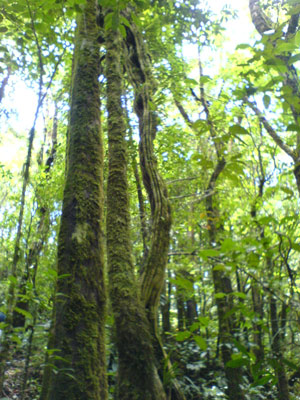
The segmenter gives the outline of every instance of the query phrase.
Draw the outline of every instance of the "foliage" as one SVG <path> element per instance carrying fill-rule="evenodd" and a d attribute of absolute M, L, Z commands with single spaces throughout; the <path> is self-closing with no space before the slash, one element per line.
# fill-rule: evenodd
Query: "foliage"
<path fill-rule="evenodd" d="M 171 382 L 177 379 L 187 399 L 223 399 L 228 397 L 225 369 L 241 370 L 244 399 L 278 398 L 280 372 L 284 370 L 291 398 L 297 398 L 299 371 L 297 364 L 299 356 L 299 186 L 297 180 L 300 134 L 299 46 L 300 42 L 299 20 L 293 28 L 290 21 L 299 18 L 299 7 L 297 1 L 260 1 L 261 9 L 273 23 L 273 31 L 259 36 L 249 19 L 249 30 L 256 34 L 246 43 L 241 43 L 217 65 L 216 59 L 223 50 L 228 24 L 232 24 L 237 13 L 226 6 L 217 16 L 204 1 L 101 1 L 98 5 L 111 8 L 104 18 L 104 31 L 119 30 L 123 41 L 127 40 L 130 24 L 134 23 L 146 41 L 156 86 L 149 104 L 152 112 L 157 114 L 158 130 L 153 144 L 159 170 L 167 185 L 172 211 L 172 226 L 166 280 L 160 303 L 159 327 L 172 369 L 162 368 L 164 386 L 171 392 Z M 8 369 L 2 397 L 12 396 L 12 379 L 16 380 L 15 389 L 21 393 L 27 356 L 30 351 L 27 383 L 20 398 L 37 398 L 42 379 L 40 369 L 50 328 L 56 282 L 65 278 L 57 273 L 57 239 L 61 213 L 72 62 L 71 57 L 76 15 L 82 12 L 84 0 L 0 1 L 0 87 L 6 88 L 0 102 L 2 129 L 0 139 L 2 155 L 8 150 L 10 141 L 14 146 L 10 161 L 4 155 L 0 165 L 0 277 L 0 310 L 5 312 L 11 281 L 19 287 L 25 275 L 25 292 L 19 291 L 17 299 L 27 303 L 29 307 L 15 310 L 25 318 L 25 325 L 11 332 L 14 360 Z M 144 186 L 138 198 L 139 186 L 135 169 L 139 162 L 138 151 L 139 145 L 137 119 L 134 113 L 134 83 L 123 68 L 123 103 L 127 105 L 128 184 L 130 196 L 132 254 L 137 276 L 143 270 L 151 226 L 151 208 Z M 27 133 L 15 126 L 16 113 L 12 112 L 9 101 L 13 101 L 13 90 L 21 79 L 34 90 L 33 99 L 46 95 L 39 117 L 24 211 L 16 279 L 11 273 L 23 180 L 22 166 L 25 161 Z M 233 324 L 230 341 L 230 360 L 224 363 L 220 335 L 220 307 L 222 302 L 229 306 L 223 318 Z M 108 333 L 108 351 L 110 392 L 114 392 L 117 361 L 113 335 Z M 51 153 L 55 106 L 58 120 L 55 162 L 47 170 L 47 161 Z M 232 291 L 218 290 L 214 281 L 216 274 L 230 279 Z M 221 157 L 226 163 L 211 191 L 209 184 Z M 102 127 L 107 134 L 106 96 L 102 90 Z M 219 213 L 211 216 L 207 210 L 207 198 L 211 198 Z M 141 197 L 147 234 L 144 244 L 141 224 Z M 105 47 L 100 43 L 101 63 L 105 64 Z M 129 6 L 136 10 L 130 22 L 126 13 Z M 211 241 L 212 225 L 217 229 L 217 240 Z M 33 263 L 30 256 L 36 247 L 40 250 Z M 102 68 L 101 81 L 105 86 L 106 80 Z M 105 148 L 105 169 L 108 156 Z"/>

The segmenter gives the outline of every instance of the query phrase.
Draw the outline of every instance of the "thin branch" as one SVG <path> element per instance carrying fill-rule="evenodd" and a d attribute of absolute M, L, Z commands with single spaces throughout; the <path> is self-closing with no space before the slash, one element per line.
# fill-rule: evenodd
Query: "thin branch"
<path fill-rule="evenodd" d="M 170 252 L 169 251 L 168 256 L 195 256 L 197 254 L 197 250 L 193 250 L 192 252 Z"/>
<path fill-rule="evenodd" d="M 39 92 L 39 100 L 41 99 L 42 95 L 43 82 L 44 66 L 42 56 L 42 51 L 38 38 L 35 28 L 34 19 L 30 5 L 28 0 L 26 0 L 27 5 L 30 17 L 31 23 L 32 31 L 34 35 L 35 40 L 38 51 L 39 66 L 40 72 Z"/>
<path fill-rule="evenodd" d="M 249 97 L 244 97 L 244 101 L 254 112 L 257 116 L 269 135 L 270 135 L 276 144 L 288 155 L 295 161 L 293 162 L 297 162 L 297 158 L 295 152 L 288 146 L 287 146 L 275 131 L 263 115 L 261 111 L 247 98 Z"/>
<path fill-rule="evenodd" d="M 198 202 L 203 200 L 208 197 L 212 196 L 215 192 L 216 191 L 209 191 L 204 194 L 200 193 L 196 193 L 185 195 L 170 197 L 170 200 L 175 200 L 185 198 L 192 197 L 196 197 L 201 196 L 200 199 L 197 200 Z"/>
<path fill-rule="evenodd" d="M 196 177 L 191 177 L 176 179 L 168 181 L 165 183 L 168 185 L 179 182 L 185 181 L 189 181 L 199 179 L 199 176 L 194 176 Z"/>
<path fill-rule="evenodd" d="M 179 111 L 186 123 L 190 126 L 194 123 L 193 122 L 190 118 L 182 105 L 178 100 L 174 99 L 175 103 L 175 104 L 177 107 Z"/>

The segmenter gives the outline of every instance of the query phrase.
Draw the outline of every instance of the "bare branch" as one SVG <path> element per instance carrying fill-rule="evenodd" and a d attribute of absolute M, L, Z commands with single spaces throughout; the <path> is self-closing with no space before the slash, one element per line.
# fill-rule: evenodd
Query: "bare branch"
<path fill-rule="evenodd" d="M 185 195 L 170 197 L 170 200 L 175 200 L 185 198 L 191 197 L 195 197 L 202 196 L 198 199 L 197 200 L 198 202 L 203 200 L 208 197 L 212 196 L 215 192 L 216 191 L 209 191 L 204 194 L 200 193 L 196 193 Z"/>
<path fill-rule="evenodd" d="M 194 180 L 199 178 L 199 176 L 194 176 L 196 177 L 191 177 L 176 179 L 168 181 L 165 183 L 168 185 L 179 182 L 186 181 Z"/>
<path fill-rule="evenodd" d="M 187 113 L 182 105 L 178 100 L 174 99 L 175 103 L 175 104 L 177 107 L 179 111 L 186 123 L 190 126 L 191 126 L 193 122 L 189 117 Z"/>

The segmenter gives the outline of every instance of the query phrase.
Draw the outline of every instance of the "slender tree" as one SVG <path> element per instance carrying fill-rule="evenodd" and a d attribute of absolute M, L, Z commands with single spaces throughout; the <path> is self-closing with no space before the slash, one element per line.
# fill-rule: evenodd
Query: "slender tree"
<path fill-rule="evenodd" d="M 126 148 L 124 115 L 121 103 L 122 86 L 120 57 L 121 49 L 121 39 L 118 27 L 114 27 L 107 29 L 106 40 L 106 68 L 107 90 L 108 129 L 109 151 L 109 171 L 107 193 L 107 242 L 110 290 L 110 298 L 112 303 L 116 324 L 116 333 L 119 358 L 117 400 L 162 400 L 166 399 L 165 393 L 157 372 L 149 324 L 144 306 L 141 300 L 139 285 L 134 273 L 130 235 L 129 203 L 127 177 L 127 153 Z"/>

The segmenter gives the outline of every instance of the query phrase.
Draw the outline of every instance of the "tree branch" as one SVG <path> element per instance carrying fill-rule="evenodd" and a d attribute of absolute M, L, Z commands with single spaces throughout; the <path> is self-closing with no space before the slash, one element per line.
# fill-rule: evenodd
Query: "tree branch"
<path fill-rule="evenodd" d="M 259 120 L 263 125 L 268 134 L 269 134 L 277 145 L 288 155 L 295 161 L 293 162 L 297 162 L 297 158 L 295 153 L 293 149 L 292 149 L 287 145 L 286 145 L 280 137 L 271 126 L 263 115 L 261 111 L 247 98 L 249 97 L 244 97 L 244 101 L 254 112 L 258 118 Z"/>

